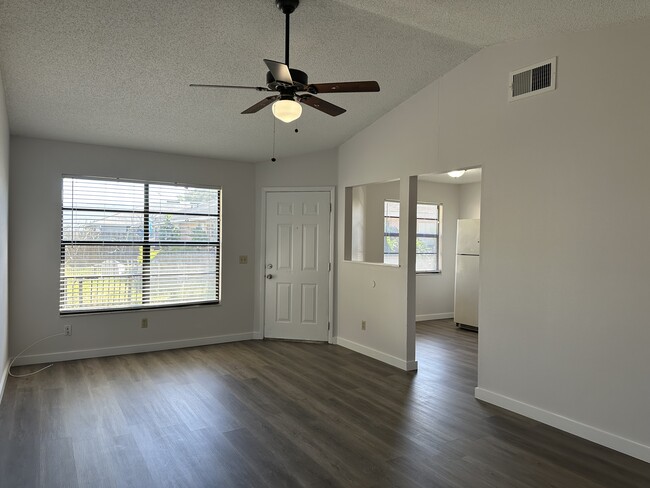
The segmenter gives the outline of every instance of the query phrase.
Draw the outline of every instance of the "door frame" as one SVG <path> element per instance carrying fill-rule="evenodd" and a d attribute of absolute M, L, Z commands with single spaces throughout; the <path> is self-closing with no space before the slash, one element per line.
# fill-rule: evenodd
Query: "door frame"
<path fill-rule="evenodd" d="M 265 276 L 266 254 L 266 209 L 267 195 L 271 193 L 302 192 L 328 192 L 330 196 L 329 243 L 329 261 L 331 264 L 331 268 L 328 273 L 329 290 L 328 297 L 328 343 L 333 343 L 334 319 L 334 308 L 333 304 L 334 296 L 334 270 L 335 266 L 334 257 L 334 241 L 335 229 L 334 225 L 336 188 L 335 186 L 324 186 L 320 187 L 263 187 L 261 190 L 260 247 L 260 258 L 258 266 L 258 280 L 260 293 L 259 300 L 259 317 L 258 332 L 261 339 L 265 338 L 265 292 L 266 280 Z"/>

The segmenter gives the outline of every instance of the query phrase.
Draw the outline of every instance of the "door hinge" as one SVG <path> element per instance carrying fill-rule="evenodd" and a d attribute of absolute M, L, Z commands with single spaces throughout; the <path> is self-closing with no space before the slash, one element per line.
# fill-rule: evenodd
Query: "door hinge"
<path fill-rule="evenodd" d="M 332 211 L 332 203 L 329 204 L 330 214 Z"/>
<path fill-rule="evenodd" d="M 331 326 L 330 322 L 328 320 L 328 332 L 330 330 L 330 326 Z"/>
<path fill-rule="evenodd" d="M 332 267 L 331 261 L 329 264 L 328 262 L 328 271 L 331 271 Z"/>

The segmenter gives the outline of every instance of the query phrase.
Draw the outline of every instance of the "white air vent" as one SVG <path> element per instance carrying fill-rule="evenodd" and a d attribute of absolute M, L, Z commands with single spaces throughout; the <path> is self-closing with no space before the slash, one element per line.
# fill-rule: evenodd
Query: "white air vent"
<path fill-rule="evenodd" d="M 556 75 L 556 59 L 555 57 L 546 61 L 511 72 L 509 78 L 509 101 L 516 100 L 550 91 L 555 89 Z"/>

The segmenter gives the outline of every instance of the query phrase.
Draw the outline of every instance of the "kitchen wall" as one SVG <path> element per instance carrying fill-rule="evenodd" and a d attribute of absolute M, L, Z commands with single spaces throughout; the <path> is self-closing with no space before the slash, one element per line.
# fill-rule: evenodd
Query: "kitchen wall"
<path fill-rule="evenodd" d="M 650 462 L 650 389 L 646 372 L 650 370 L 650 330 L 647 326 L 650 260 L 642 258 L 650 247 L 650 231 L 645 213 L 650 204 L 648 155 L 650 151 L 650 95 L 645 82 L 650 75 L 644 47 L 650 44 L 650 19 L 589 31 L 488 47 L 427 87 L 342 145 L 339 150 L 339 187 L 399 178 L 403 181 L 411 175 L 445 172 L 460 167 L 482 166 L 479 376 L 476 396 Z M 411 306 L 404 292 L 413 269 L 363 266 L 339 260 L 339 343 L 378 357 L 389 357 L 408 364 L 412 339 Z M 513 102 L 506 101 L 508 72 L 558 56 L 557 90 Z M 374 318 L 365 334 L 358 330 L 358 320 L 366 314 Z M 340 256 L 344 244 L 339 235 Z"/>
<path fill-rule="evenodd" d="M 480 181 L 476 183 L 471 183 L 459 185 L 459 219 L 480 219 L 481 184 Z"/>
<path fill-rule="evenodd" d="M 10 142 L 8 121 L 5 100 L 5 95 L 1 72 L 0 75 L 0 376 L 0 401 L 3 393 L 8 371 L 9 353 L 8 344 L 9 340 L 8 321 L 8 204 L 9 180 L 9 148 Z"/>
<path fill-rule="evenodd" d="M 416 274 L 416 320 L 432 320 L 453 317 L 454 302 L 456 238 L 456 227 L 459 216 L 459 208 L 460 188 L 465 185 L 444 184 L 418 180 L 418 202 L 423 202 L 443 204 L 440 246 L 441 261 L 440 265 L 441 273 L 422 273 Z"/>
<path fill-rule="evenodd" d="M 12 353 L 39 339 L 62 331 L 64 324 L 72 324 L 72 336 L 57 337 L 38 345 L 18 364 L 169 348 L 253 338 L 253 285 L 255 173 L 253 165 L 160 153 L 19 137 L 11 137 L 11 149 L 9 250 L 11 257 L 9 270 L 11 339 L 10 348 Z M 167 182 L 221 186 L 223 190 L 222 302 L 218 305 L 126 312 L 87 314 L 61 317 L 58 312 L 61 214 L 61 174 L 116 177 Z M 247 255 L 251 258 L 248 265 L 239 265 L 239 255 Z M 148 317 L 149 328 L 140 329 L 140 319 Z"/>

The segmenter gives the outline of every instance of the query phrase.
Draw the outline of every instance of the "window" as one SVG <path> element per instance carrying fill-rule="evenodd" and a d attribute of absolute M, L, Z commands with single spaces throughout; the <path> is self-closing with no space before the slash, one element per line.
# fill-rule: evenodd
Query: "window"
<path fill-rule="evenodd" d="M 422 273 L 427 272 L 439 272 L 439 246 L 440 220 L 442 209 L 441 205 L 426 203 L 417 203 L 416 255 L 416 272 Z M 384 203 L 384 263 L 397 265 L 399 250 L 399 216 L 400 202 L 387 200 Z"/>
<path fill-rule="evenodd" d="M 384 264 L 399 265 L 399 222 L 400 202 L 387 200 L 384 203 Z"/>
<path fill-rule="evenodd" d="M 132 309 L 220 302 L 220 247 L 221 225 L 220 218 L 221 190 L 216 188 L 185 187 L 180 185 L 93 178 L 64 177 L 62 184 L 62 221 L 60 275 L 60 313 Z"/>
<path fill-rule="evenodd" d="M 416 249 L 416 272 L 439 272 L 439 245 L 440 223 L 441 205 L 426 203 L 417 203 L 417 210 Z"/>

